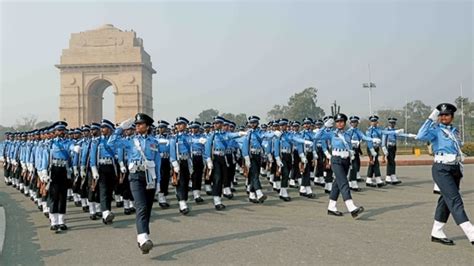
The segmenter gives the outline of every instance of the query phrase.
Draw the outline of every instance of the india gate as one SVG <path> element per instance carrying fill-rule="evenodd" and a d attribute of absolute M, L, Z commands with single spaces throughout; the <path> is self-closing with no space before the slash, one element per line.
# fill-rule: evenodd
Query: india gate
<path fill-rule="evenodd" d="M 104 90 L 112 85 L 115 98 L 115 121 L 121 121 L 134 116 L 138 112 L 143 112 L 153 117 L 152 75 L 156 73 L 152 66 L 150 56 L 144 49 L 142 39 L 137 37 L 135 31 L 123 31 L 109 24 L 96 29 L 72 34 L 69 43 L 69 47 L 62 51 L 60 62 L 56 67 L 60 70 L 60 92 L 59 119 L 65 119 L 72 128 L 93 122 L 98 122 L 102 117 L 102 103 Z"/>

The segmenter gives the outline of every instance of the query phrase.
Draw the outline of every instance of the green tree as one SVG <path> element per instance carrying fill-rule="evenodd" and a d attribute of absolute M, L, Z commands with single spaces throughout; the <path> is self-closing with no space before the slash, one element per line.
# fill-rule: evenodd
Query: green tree
<path fill-rule="evenodd" d="M 474 141 L 474 102 L 470 102 L 468 98 L 459 96 L 455 100 L 455 104 L 457 108 L 455 124 L 462 131 L 462 118 L 461 114 L 464 114 L 464 136 L 466 142 L 470 142 Z"/>
<path fill-rule="evenodd" d="M 303 90 L 302 92 L 296 93 L 289 98 L 288 104 L 284 106 L 276 105 L 266 114 L 270 120 L 277 119 L 285 117 L 291 120 L 300 120 L 305 117 L 317 118 L 321 118 L 325 115 L 324 110 L 317 105 L 317 94 L 318 90 L 314 87 L 310 87 Z"/>
<path fill-rule="evenodd" d="M 194 120 L 201 122 L 201 123 L 206 122 L 211 122 L 214 116 L 217 116 L 219 113 L 219 111 L 215 109 L 207 109 L 205 110 L 204 110 L 200 113 L 199 113 L 197 118 Z"/>

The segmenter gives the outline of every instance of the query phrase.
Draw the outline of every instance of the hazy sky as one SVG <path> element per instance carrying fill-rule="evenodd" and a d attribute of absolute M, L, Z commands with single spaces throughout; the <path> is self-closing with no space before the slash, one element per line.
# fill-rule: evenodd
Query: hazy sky
<path fill-rule="evenodd" d="M 145 50 L 150 54 L 157 73 L 153 77 L 154 118 L 172 120 L 179 115 L 194 119 L 201 110 L 213 107 L 223 112 L 255 114 L 264 117 L 274 104 L 285 104 L 289 96 L 311 85 L 319 89 L 319 103 L 327 113 L 331 103 L 335 100 L 342 105 L 342 111 L 348 114 L 369 115 L 367 90 L 361 88 L 361 83 L 368 81 L 367 63 L 371 65 L 372 79 L 378 85 L 373 94 L 374 109 L 402 107 L 406 101 L 419 99 L 431 105 L 444 101 L 453 101 L 460 93 L 461 82 L 466 96 L 473 98 L 473 5 L 471 1 L 370 1 L 326 1 L 280 1 L 148 2 L 95 2 L 62 3 L 56 2 L 27 3 L 1 2 L 0 125 L 13 125 L 19 117 L 33 113 L 41 120 L 58 120 L 59 92 L 59 70 L 54 67 L 59 61 L 62 50 L 68 47 L 70 34 L 97 28 L 103 24 L 110 23 L 123 30 L 134 30 L 144 41 Z M 109 88 L 105 93 L 104 115 L 113 120 L 113 92 Z"/>

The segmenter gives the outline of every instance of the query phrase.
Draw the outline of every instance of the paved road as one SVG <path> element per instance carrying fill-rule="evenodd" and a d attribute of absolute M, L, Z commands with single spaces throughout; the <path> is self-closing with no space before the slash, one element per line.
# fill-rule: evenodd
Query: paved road
<path fill-rule="evenodd" d="M 334 217 L 326 215 L 327 197 L 319 187 L 316 191 L 319 197 L 311 200 L 298 197 L 296 189 L 291 192 L 295 199 L 289 203 L 281 202 L 273 192 L 268 192 L 269 200 L 261 206 L 246 202 L 246 195 L 241 186 L 235 199 L 223 202 L 229 207 L 223 212 L 214 211 L 210 198 L 206 198 L 206 204 L 197 206 L 191 203 L 192 214 L 185 218 L 178 213 L 176 200 L 172 200 L 172 209 L 164 210 L 155 207 L 151 227 L 155 248 L 147 255 L 141 255 L 136 244 L 134 217 L 118 213 L 115 224 L 106 227 L 100 221 L 92 221 L 78 208 L 68 205 L 68 223 L 70 230 L 57 236 L 50 232 L 48 222 L 29 200 L 10 187 L 0 184 L 0 202 L 6 210 L 6 240 L 0 265 L 67 265 L 116 264 L 127 265 L 174 264 L 221 265 L 226 264 L 243 265 L 338 264 L 401 265 L 420 265 L 443 264 L 472 265 L 474 258 L 474 248 L 467 240 L 459 227 L 450 220 L 445 232 L 456 241 L 457 246 L 449 247 L 429 242 L 433 214 L 437 196 L 433 194 L 430 168 L 426 166 L 399 167 L 399 175 L 403 181 L 401 185 L 384 189 L 367 189 L 354 195 L 354 201 L 367 209 L 360 220 L 354 221 L 347 212 L 344 217 Z M 462 191 L 468 215 L 474 218 L 474 166 L 470 165 L 465 168 L 466 176 L 462 184 Z M 340 210 L 347 211 L 340 200 L 338 205 Z M 264 182 L 266 189 L 271 188 Z"/>

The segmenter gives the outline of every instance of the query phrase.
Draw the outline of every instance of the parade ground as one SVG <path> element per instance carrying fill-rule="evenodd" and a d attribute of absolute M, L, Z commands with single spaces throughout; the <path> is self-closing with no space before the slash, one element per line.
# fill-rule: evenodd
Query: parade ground
<path fill-rule="evenodd" d="M 52 233 L 49 228 L 49 222 L 30 200 L 11 187 L 7 187 L 2 180 L 0 187 L 0 201 L 6 217 L 6 227 L 0 229 L 0 239 L 5 236 L 2 253 L 0 257 L 0 265 L 211 265 L 434 265 L 474 265 L 474 247 L 468 241 L 461 229 L 450 219 L 445 230 L 446 234 L 456 242 L 456 246 L 444 246 L 430 241 L 434 210 L 438 196 L 432 193 L 431 166 L 402 166 L 397 169 L 402 184 L 395 186 L 390 185 L 381 189 L 367 188 L 361 182 L 362 192 L 353 194 L 355 204 L 364 206 L 366 210 L 358 220 L 354 220 L 348 212 L 340 198 L 338 204 L 338 209 L 345 212 L 343 217 L 327 216 L 328 197 L 320 187 L 315 188 L 317 199 L 300 198 L 296 189 L 289 190 L 293 200 L 287 203 L 280 200 L 275 192 L 271 191 L 267 181 L 262 178 L 269 199 L 263 204 L 249 203 L 244 188 L 243 178 L 239 179 L 236 196 L 231 200 L 222 200 L 228 207 L 222 212 L 215 211 L 210 197 L 205 195 L 205 203 L 200 205 L 191 202 L 191 212 L 187 217 L 179 214 L 176 199 L 171 199 L 171 209 L 161 210 L 156 203 L 152 215 L 151 232 L 154 248 L 148 255 L 142 255 L 136 244 L 135 219 L 133 215 L 125 216 L 122 209 L 113 208 L 117 217 L 112 226 L 106 226 L 100 221 L 91 221 L 88 214 L 69 202 L 67 213 L 67 224 L 70 229 L 59 234 Z M 466 210 L 472 220 L 474 216 L 474 165 L 466 165 L 461 188 Z M 362 168 L 361 174 L 367 170 Z"/>

